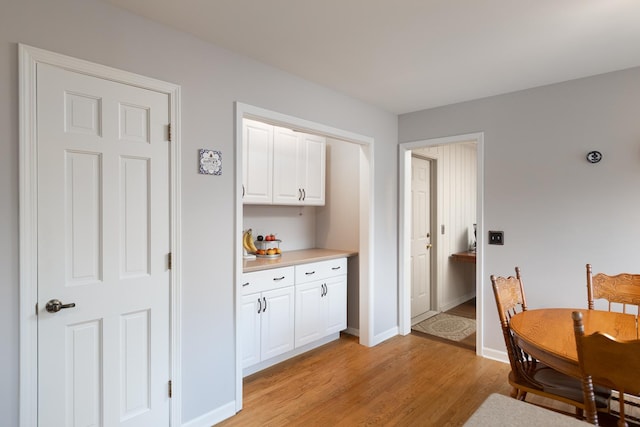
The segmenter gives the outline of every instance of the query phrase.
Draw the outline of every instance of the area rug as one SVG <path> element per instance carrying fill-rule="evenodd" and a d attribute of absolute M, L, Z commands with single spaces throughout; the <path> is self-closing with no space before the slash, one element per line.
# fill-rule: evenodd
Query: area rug
<path fill-rule="evenodd" d="M 443 313 L 440 313 L 413 326 L 412 330 L 426 334 L 457 342 L 462 341 L 466 338 L 475 333 L 476 329 L 476 320 Z"/>

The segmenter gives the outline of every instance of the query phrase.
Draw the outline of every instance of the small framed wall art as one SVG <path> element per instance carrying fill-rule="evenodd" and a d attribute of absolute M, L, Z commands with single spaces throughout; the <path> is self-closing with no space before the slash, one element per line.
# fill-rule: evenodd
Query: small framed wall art
<path fill-rule="evenodd" d="M 222 175 L 222 156 L 220 151 L 213 150 L 207 149 L 199 149 L 199 174 L 216 175 Z"/>

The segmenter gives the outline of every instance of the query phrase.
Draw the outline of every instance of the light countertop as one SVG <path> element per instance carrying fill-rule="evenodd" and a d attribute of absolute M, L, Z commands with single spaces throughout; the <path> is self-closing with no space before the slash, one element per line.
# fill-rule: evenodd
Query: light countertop
<path fill-rule="evenodd" d="M 254 260 L 243 260 L 243 272 L 249 272 L 290 266 L 339 258 L 355 256 L 358 253 L 354 251 L 348 251 L 325 249 L 306 249 L 302 250 L 290 251 L 283 252 L 281 257 L 275 258 L 261 258 L 259 257 Z"/>

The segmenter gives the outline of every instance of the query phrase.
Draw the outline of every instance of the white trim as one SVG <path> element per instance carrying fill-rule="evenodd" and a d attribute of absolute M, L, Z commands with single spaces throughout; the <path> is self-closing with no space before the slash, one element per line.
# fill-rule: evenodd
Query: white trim
<path fill-rule="evenodd" d="M 399 328 L 396 326 L 374 336 L 372 346 L 374 346 L 383 342 L 399 334 Z"/>
<path fill-rule="evenodd" d="M 482 353 L 483 357 L 500 362 L 505 363 L 510 363 L 506 351 L 499 351 L 494 349 L 488 348 L 484 348 Z"/>
<path fill-rule="evenodd" d="M 374 178 L 373 147 L 374 139 L 370 137 L 247 104 L 236 102 L 235 109 L 236 172 L 235 235 L 240 236 L 242 232 L 243 207 L 242 202 L 242 175 L 243 171 L 242 158 L 242 118 L 251 118 L 303 131 L 358 144 L 361 146 L 360 162 L 360 205 L 359 278 L 359 343 L 366 346 L 375 345 L 373 338 L 373 282 L 374 275 L 373 264 L 373 237 L 374 211 L 373 182 Z M 235 286 L 236 379 L 236 411 L 242 410 L 242 381 L 241 344 L 238 338 L 241 315 L 241 287 Z M 235 239 L 234 247 L 235 261 L 235 283 L 237 284 L 242 274 L 242 248 L 239 243 L 240 239 Z"/>
<path fill-rule="evenodd" d="M 37 267 L 38 263 L 37 244 L 37 166 L 36 77 L 36 65 L 42 63 L 104 79 L 167 94 L 169 98 L 172 132 L 170 174 L 172 268 L 171 273 L 171 305 L 170 309 L 171 335 L 170 353 L 173 396 L 171 400 L 171 425 L 179 426 L 181 422 L 181 243 L 180 127 L 180 86 L 147 77 L 63 55 L 26 45 L 19 44 L 20 141 L 19 155 L 20 239 L 20 395 L 19 424 L 24 427 L 37 425 L 38 397 L 37 380 L 37 318 L 35 314 L 35 305 L 37 301 Z"/>
<path fill-rule="evenodd" d="M 182 423 L 182 427 L 209 427 L 219 423 L 224 420 L 229 418 L 236 414 L 236 410 L 235 412 L 236 403 L 232 401 L 223 405 L 219 407 L 214 410 L 197 417 L 183 424 Z"/>
<path fill-rule="evenodd" d="M 483 345 L 483 335 L 484 313 L 483 307 L 484 271 L 484 261 L 482 255 L 484 251 L 483 225 L 484 201 L 484 132 L 437 138 L 404 143 L 399 144 L 399 239 L 399 334 L 406 335 L 411 331 L 411 318 L 410 305 L 411 287 L 409 258 L 410 250 L 410 194 L 407 186 L 410 181 L 411 153 L 412 149 L 470 141 L 475 141 L 477 149 L 477 246 L 482 249 L 478 251 L 476 262 L 476 318 L 477 322 L 476 345 L 476 353 L 482 356 L 485 352 Z"/>

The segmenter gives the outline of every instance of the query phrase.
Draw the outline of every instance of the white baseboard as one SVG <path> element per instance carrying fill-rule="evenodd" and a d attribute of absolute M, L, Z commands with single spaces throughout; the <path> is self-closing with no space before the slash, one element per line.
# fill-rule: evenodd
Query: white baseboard
<path fill-rule="evenodd" d="M 494 349 L 483 347 L 481 356 L 490 359 L 505 363 L 510 363 L 508 357 L 507 353 L 504 351 L 499 351 Z"/>
<path fill-rule="evenodd" d="M 358 337 L 360 336 L 359 333 L 359 329 L 356 329 L 354 328 L 349 327 L 342 332 L 344 332 L 350 335 Z"/>
<path fill-rule="evenodd" d="M 182 427 L 210 427 L 218 423 L 235 415 L 236 413 L 235 409 L 236 405 L 235 401 L 232 401 L 216 409 L 198 417 L 187 422 L 182 424 Z"/>
<path fill-rule="evenodd" d="M 374 336 L 372 342 L 372 346 L 374 346 L 383 342 L 399 334 L 399 330 L 398 326 L 396 326 L 380 334 Z"/>
<path fill-rule="evenodd" d="M 476 295 L 475 291 L 457 298 L 455 300 L 447 302 L 447 303 L 442 305 L 440 309 L 441 312 L 447 311 L 473 298 L 477 296 Z"/>

